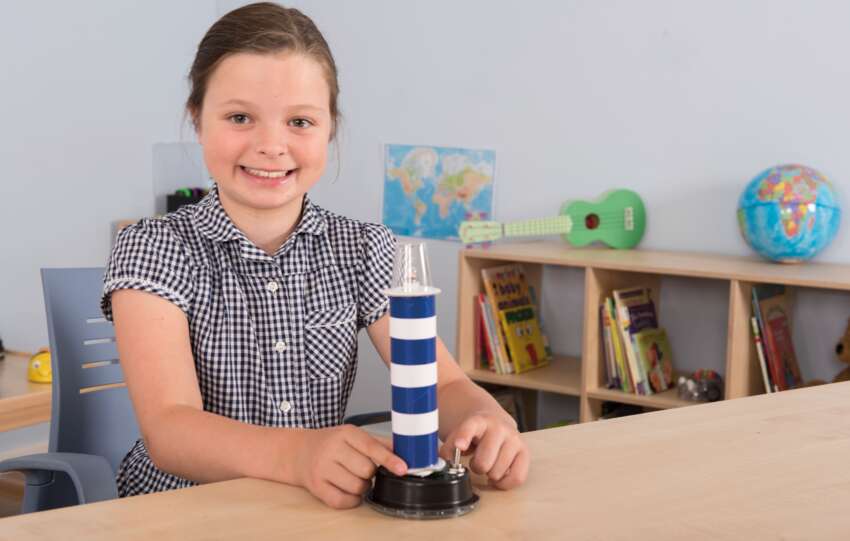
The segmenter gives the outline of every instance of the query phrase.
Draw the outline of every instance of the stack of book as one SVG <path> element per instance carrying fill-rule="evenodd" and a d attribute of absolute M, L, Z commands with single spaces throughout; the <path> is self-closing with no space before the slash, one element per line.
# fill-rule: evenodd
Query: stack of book
<path fill-rule="evenodd" d="M 758 356 L 766 392 L 771 393 L 800 387 L 803 383 L 791 335 L 791 295 L 784 285 L 765 284 L 753 286 L 752 294 L 753 315 L 751 319 L 754 340 Z"/>
<path fill-rule="evenodd" d="M 527 282 L 522 265 L 514 264 L 482 269 L 482 276 L 485 292 L 479 294 L 475 304 L 475 331 L 476 367 L 489 369 L 499 374 L 520 373 L 547 365 L 551 357 L 548 341 L 543 331 L 533 290 Z"/>
<path fill-rule="evenodd" d="M 658 327 L 658 318 L 650 289 L 645 287 L 614 290 L 600 305 L 600 323 L 602 347 L 606 363 L 607 387 L 641 395 L 650 395 L 673 387 L 673 362 L 670 344 L 665 330 Z"/>

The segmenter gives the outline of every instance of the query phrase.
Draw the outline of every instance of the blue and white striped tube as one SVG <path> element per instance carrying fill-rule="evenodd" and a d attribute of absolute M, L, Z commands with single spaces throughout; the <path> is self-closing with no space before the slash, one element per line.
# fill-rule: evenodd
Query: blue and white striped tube
<path fill-rule="evenodd" d="M 394 453 L 403 459 L 411 470 L 436 467 L 440 461 L 438 454 L 438 413 L 436 388 L 437 380 L 435 295 L 408 296 L 396 293 L 390 295 L 391 376 L 392 392 L 392 424 Z"/>

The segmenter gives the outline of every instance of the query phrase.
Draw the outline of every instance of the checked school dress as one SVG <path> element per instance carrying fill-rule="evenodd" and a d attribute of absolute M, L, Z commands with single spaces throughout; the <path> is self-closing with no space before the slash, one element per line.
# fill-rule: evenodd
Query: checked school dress
<path fill-rule="evenodd" d="M 301 219 L 290 237 L 273 256 L 266 254 L 239 231 L 224 211 L 215 188 L 200 203 L 182 208 L 161 218 L 145 219 L 120 231 L 105 273 L 101 307 L 106 318 L 112 321 L 111 292 L 121 289 L 135 289 L 158 295 L 179 307 L 187 317 L 192 352 L 204 410 L 258 426 L 321 428 L 341 424 L 355 376 L 357 361 L 357 333 L 386 314 L 389 302 L 381 290 L 390 286 L 395 239 L 385 226 L 348 219 L 322 209 L 305 196 Z M 192 486 L 196 483 L 161 471 L 154 464 L 140 438 L 121 462 L 116 478 L 120 497 Z"/>

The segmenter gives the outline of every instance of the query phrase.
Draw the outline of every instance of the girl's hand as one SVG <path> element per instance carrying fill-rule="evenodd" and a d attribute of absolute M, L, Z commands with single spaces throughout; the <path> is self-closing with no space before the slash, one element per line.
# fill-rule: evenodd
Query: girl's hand
<path fill-rule="evenodd" d="M 397 475 L 405 475 L 407 467 L 403 460 L 391 452 L 392 446 L 389 442 L 374 437 L 362 429 L 348 424 L 335 427 L 305 431 L 303 440 L 296 454 L 296 467 L 298 484 L 306 489 L 319 499 L 331 507 L 340 509 L 355 507 L 361 503 L 362 496 L 371 486 L 371 480 L 378 466 L 382 465 Z"/>
<path fill-rule="evenodd" d="M 500 489 L 506 490 L 521 485 L 527 478 L 530 461 L 530 454 L 514 425 L 502 416 L 487 412 L 480 412 L 466 418 L 446 439 L 440 450 L 440 455 L 448 461 L 453 460 L 454 449 L 459 448 L 464 455 L 475 454 L 469 464 L 473 472 L 487 476 L 490 484 Z"/>

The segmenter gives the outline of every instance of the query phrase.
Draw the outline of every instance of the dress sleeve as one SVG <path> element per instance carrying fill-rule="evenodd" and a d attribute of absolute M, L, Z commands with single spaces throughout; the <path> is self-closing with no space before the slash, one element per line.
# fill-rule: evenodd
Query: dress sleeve
<path fill-rule="evenodd" d="M 389 310 L 389 301 L 383 290 L 390 287 L 396 240 L 392 233 L 386 226 L 368 223 L 364 224 L 361 245 L 361 254 L 358 271 L 359 298 L 358 305 L 358 328 L 366 328 L 383 316 Z"/>
<path fill-rule="evenodd" d="M 112 322 L 111 293 L 121 289 L 131 289 L 149 292 L 173 303 L 188 315 L 192 296 L 191 271 L 181 245 L 171 232 L 166 224 L 150 220 L 143 220 L 138 223 L 124 228 L 118 235 L 105 271 L 103 294 L 101 300 L 101 309 L 105 318 Z"/>

